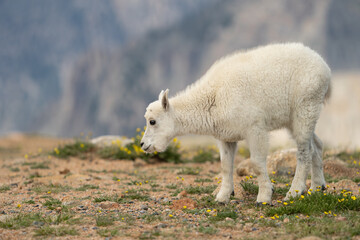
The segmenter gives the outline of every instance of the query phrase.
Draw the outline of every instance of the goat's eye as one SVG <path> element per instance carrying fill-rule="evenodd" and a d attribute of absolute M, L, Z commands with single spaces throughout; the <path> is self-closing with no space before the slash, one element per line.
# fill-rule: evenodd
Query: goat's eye
<path fill-rule="evenodd" d="M 156 123 L 156 121 L 154 120 L 150 120 L 150 125 L 155 125 Z"/>

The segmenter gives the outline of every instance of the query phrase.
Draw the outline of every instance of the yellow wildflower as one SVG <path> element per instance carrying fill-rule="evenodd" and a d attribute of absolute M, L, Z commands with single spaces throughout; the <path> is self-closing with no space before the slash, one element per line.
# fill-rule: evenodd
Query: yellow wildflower
<path fill-rule="evenodd" d="M 188 206 L 183 206 L 184 209 L 188 208 L 186 207 Z"/>
<path fill-rule="evenodd" d="M 283 203 L 285 206 L 289 204 L 286 202 Z"/>
<path fill-rule="evenodd" d="M 260 216 L 261 219 L 265 217 L 264 216 Z"/>
<path fill-rule="evenodd" d="M 137 127 L 136 132 L 140 132 L 141 130 L 142 129 L 138 128 Z"/>
<path fill-rule="evenodd" d="M 171 214 L 169 214 L 169 217 L 173 217 L 173 215 Z"/>
<path fill-rule="evenodd" d="M 356 196 L 352 196 L 351 198 L 352 200 L 356 200 Z"/>
<path fill-rule="evenodd" d="M 22 206 L 23 205 L 19 204 L 18 203 L 17 208 L 21 208 Z"/>

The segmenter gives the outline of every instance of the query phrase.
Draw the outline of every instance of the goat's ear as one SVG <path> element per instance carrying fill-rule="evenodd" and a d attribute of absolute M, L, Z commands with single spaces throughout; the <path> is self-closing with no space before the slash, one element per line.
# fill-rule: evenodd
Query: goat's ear
<path fill-rule="evenodd" d="M 162 90 L 159 95 L 159 101 L 161 101 L 162 107 L 165 109 L 163 110 L 168 110 L 169 108 L 169 104 L 168 95 L 169 89 L 167 89 L 164 91 Z"/>

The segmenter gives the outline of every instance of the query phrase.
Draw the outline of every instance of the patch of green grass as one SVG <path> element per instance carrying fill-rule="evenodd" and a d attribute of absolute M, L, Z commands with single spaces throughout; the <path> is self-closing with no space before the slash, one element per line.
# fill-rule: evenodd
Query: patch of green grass
<path fill-rule="evenodd" d="M 193 162 L 200 163 L 210 162 L 214 162 L 219 160 L 219 155 L 212 149 L 200 149 L 197 153 L 192 159 Z"/>
<path fill-rule="evenodd" d="M 179 187 L 175 184 L 171 184 L 164 186 L 169 189 L 176 189 Z"/>
<path fill-rule="evenodd" d="M 114 218 L 112 216 L 104 215 L 102 216 L 97 216 L 95 220 L 96 220 L 96 225 L 99 226 L 103 227 L 104 226 L 109 226 L 114 224 Z"/>
<path fill-rule="evenodd" d="M 234 220 L 236 220 L 238 218 L 238 214 L 234 211 L 230 209 L 226 209 L 222 211 L 219 211 L 216 216 L 211 216 L 207 219 L 211 222 L 216 222 L 225 220 L 226 218 L 230 218 Z"/>
<path fill-rule="evenodd" d="M 30 174 L 29 178 L 31 179 L 41 177 L 41 176 L 38 172 L 34 172 L 36 173 Z"/>
<path fill-rule="evenodd" d="M 315 236 L 319 237 L 323 239 L 351 239 L 351 237 L 360 235 L 360 221 L 358 221 L 359 217 L 359 213 L 351 213 L 345 215 L 347 219 L 346 221 L 337 221 L 332 217 L 312 217 L 304 219 L 291 219 L 288 223 L 284 224 L 284 226 L 286 233 L 297 236 L 295 238 L 300 238 L 308 236 Z"/>
<path fill-rule="evenodd" d="M 249 193 L 250 194 L 258 194 L 259 187 L 257 185 L 250 181 L 242 181 L 240 184 L 244 190 L 245 191 Z"/>
<path fill-rule="evenodd" d="M 218 231 L 217 229 L 211 226 L 207 226 L 207 227 L 201 225 L 198 229 L 198 230 L 200 233 L 212 235 L 217 233 Z"/>
<path fill-rule="evenodd" d="M 146 194 L 145 193 L 143 194 L 138 191 L 130 191 L 129 189 L 129 191 L 122 196 L 122 197 L 117 199 L 116 202 L 121 203 L 127 203 L 132 200 L 145 201 L 149 201 L 150 199 L 150 197 Z"/>
<path fill-rule="evenodd" d="M 134 225 L 135 221 L 135 220 L 134 216 L 127 214 L 121 213 L 120 212 L 116 218 L 117 221 L 125 222 L 128 225 Z"/>
<path fill-rule="evenodd" d="M 46 225 L 38 229 L 35 229 L 34 234 L 36 236 L 64 236 L 69 235 L 73 236 L 78 235 L 78 233 L 76 229 L 72 227 L 64 226 L 55 227 L 49 226 Z"/>
<path fill-rule="evenodd" d="M 43 202 L 43 206 L 47 207 L 48 209 L 53 210 L 62 205 L 62 202 L 60 200 L 52 198 L 50 198 L 46 200 L 44 204 Z"/>
<path fill-rule="evenodd" d="M 343 151 L 335 155 L 337 157 L 344 161 L 352 160 L 356 159 L 360 159 L 360 150 L 356 150 L 358 151 L 349 152 L 347 151 Z"/>
<path fill-rule="evenodd" d="M 161 215 L 145 214 L 140 217 L 144 220 L 144 222 L 148 224 L 154 222 L 158 221 L 162 221 L 163 220 Z"/>
<path fill-rule="evenodd" d="M 100 235 L 102 237 L 113 237 L 118 235 L 119 233 L 119 229 L 115 228 L 101 228 L 103 229 L 98 229 L 97 231 L 98 235 Z"/>
<path fill-rule="evenodd" d="M 54 156 L 61 158 L 65 158 L 78 156 L 82 157 L 87 153 L 93 152 L 96 150 L 95 145 L 89 142 L 85 141 L 79 141 L 78 139 L 75 143 L 71 144 L 67 144 L 63 146 L 60 146 L 54 149 L 51 153 Z"/>
<path fill-rule="evenodd" d="M 0 226 L 1 228 L 10 229 L 18 229 L 27 227 L 31 226 L 34 221 L 44 222 L 44 218 L 39 214 L 41 213 L 30 213 L 26 214 L 22 213 L 17 215 L 9 217 L 2 221 L 0 221 Z"/>
<path fill-rule="evenodd" d="M 95 203 L 107 201 L 112 201 L 114 197 L 112 197 L 108 195 L 103 195 L 105 196 L 95 197 L 94 200 Z"/>
<path fill-rule="evenodd" d="M 185 188 L 186 192 L 189 194 L 209 194 L 213 192 L 217 187 L 216 185 L 209 185 L 207 186 L 190 186 Z"/>
<path fill-rule="evenodd" d="M 356 183 L 360 183 L 360 177 L 357 177 L 352 180 Z"/>
<path fill-rule="evenodd" d="M 35 204 L 35 201 L 33 200 L 26 200 L 28 201 L 23 201 L 23 203 L 28 204 Z"/>
<path fill-rule="evenodd" d="M 198 178 L 194 180 L 194 182 L 201 183 L 209 182 L 213 182 L 213 180 L 208 178 L 202 178 L 204 179 Z"/>
<path fill-rule="evenodd" d="M 219 203 L 215 201 L 215 197 L 211 195 L 207 195 L 201 198 L 202 199 L 197 200 L 197 204 L 199 208 L 217 208 L 219 205 Z"/>
<path fill-rule="evenodd" d="M 125 146 L 121 145 L 121 141 L 113 142 L 113 146 L 101 148 L 97 153 L 100 157 L 108 159 L 128 159 L 133 160 L 137 158 L 144 159 L 146 161 L 150 159 L 155 159 L 161 162 L 167 162 L 178 163 L 183 162 L 180 152 L 179 153 L 180 144 L 176 139 L 172 142 L 164 152 L 147 154 L 141 150 L 140 143 L 142 136 L 145 132 L 139 132 L 142 130 L 138 129 L 137 134 L 134 138 L 134 142 L 130 143 Z"/>
<path fill-rule="evenodd" d="M 77 191 L 86 191 L 92 189 L 99 189 L 99 186 L 88 184 L 86 184 L 80 187 L 75 189 Z"/>
<path fill-rule="evenodd" d="M 32 190 L 37 193 L 54 193 L 67 192 L 73 189 L 71 187 L 67 185 L 54 184 L 50 184 L 48 185 L 39 185 L 35 186 Z"/>
<path fill-rule="evenodd" d="M 13 172 L 18 172 L 21 170 L 17 167 L 10 167 L 9 170 Z"/>
<path fill-rule="evenodd" d="M 283 205 L 279 207 L 266 208 L 266 216 L 283 215 L 303 214 L 305 215 L 322 214 L 329 211 L 336 212 L 348 211 L 349 210 L 356 211 L 360 211 L 360 199 L 356 197 L 349 194 L 340 194 L 326 193 L 326 195 L 321 192 L 314 192 L 310 195 L 305 195 L 304 198 L 298 198 L 293 200 L 293 203 L 288 203 L 288 205 Z"/>
<path fill-rule="evenodd" d="M 184 167 L 186 168 L 182 168 L 177 174 L 182 175 L 199 175 L 199 174 L 201 170 L 201 168 L 196 168 L 188 167 Z"/>
<path fill-rule="evenodd" d="M 36 163 L 30 166 L 31 169 L 49 169 L 48 162 L 38 162 L 40 163 Z"/>
<path fill-rule="evenodd" d="M 5 192 L 10 190 L 10 186 L 6 185 L 2 185 L 4 186 L 0 186 L 0 193 Z"/>

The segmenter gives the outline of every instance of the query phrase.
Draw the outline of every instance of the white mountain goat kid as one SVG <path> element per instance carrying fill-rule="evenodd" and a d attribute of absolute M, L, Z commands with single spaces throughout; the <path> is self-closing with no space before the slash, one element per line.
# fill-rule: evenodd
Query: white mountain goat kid
<path fill-rule="evenodd" d="M 169 143 L 175 136 L 187 134 L 213 135 L 219 142 L 222 172 L 222 185 L 216 197 L 216 201 L 225 203 L 229 201 L 230 196 L 233 192 L 233 166 L 237 145 L 237 141 L 246 139 L 250 150 L 252 163 L 258 176 L 259 191 L 256 202 L 270 203 L 273 190 L 266 168 L 266 161 L 268 150 L 268 132 L 276 129 L 287 128 L 297 143 L 297 168 L 292 184 L 286 198 L 302 194 L 305 190 L 308 173 L 311 168 L 311 188 L 315 190 L 317 186 L 325 187 L 322 163 L 322 144 L 319 138 L 314 133 L 316 123 L 325 100 L 330 97 L 331 87 L 331 71 L 322 58 L 315 52 L 309 48 L 299 43 L 287 43 L 270 45 L 243 52 L 238 52 L 223 58 L 213 64 L 203 77 L 183 91 L 169 99 L 167 90 L 160 93 L 159 100 L 152 103 L 147 107 L 145 115 L 147 127 L 141 142 L 142 149 L 146 152 L 164 151 Z"/>

